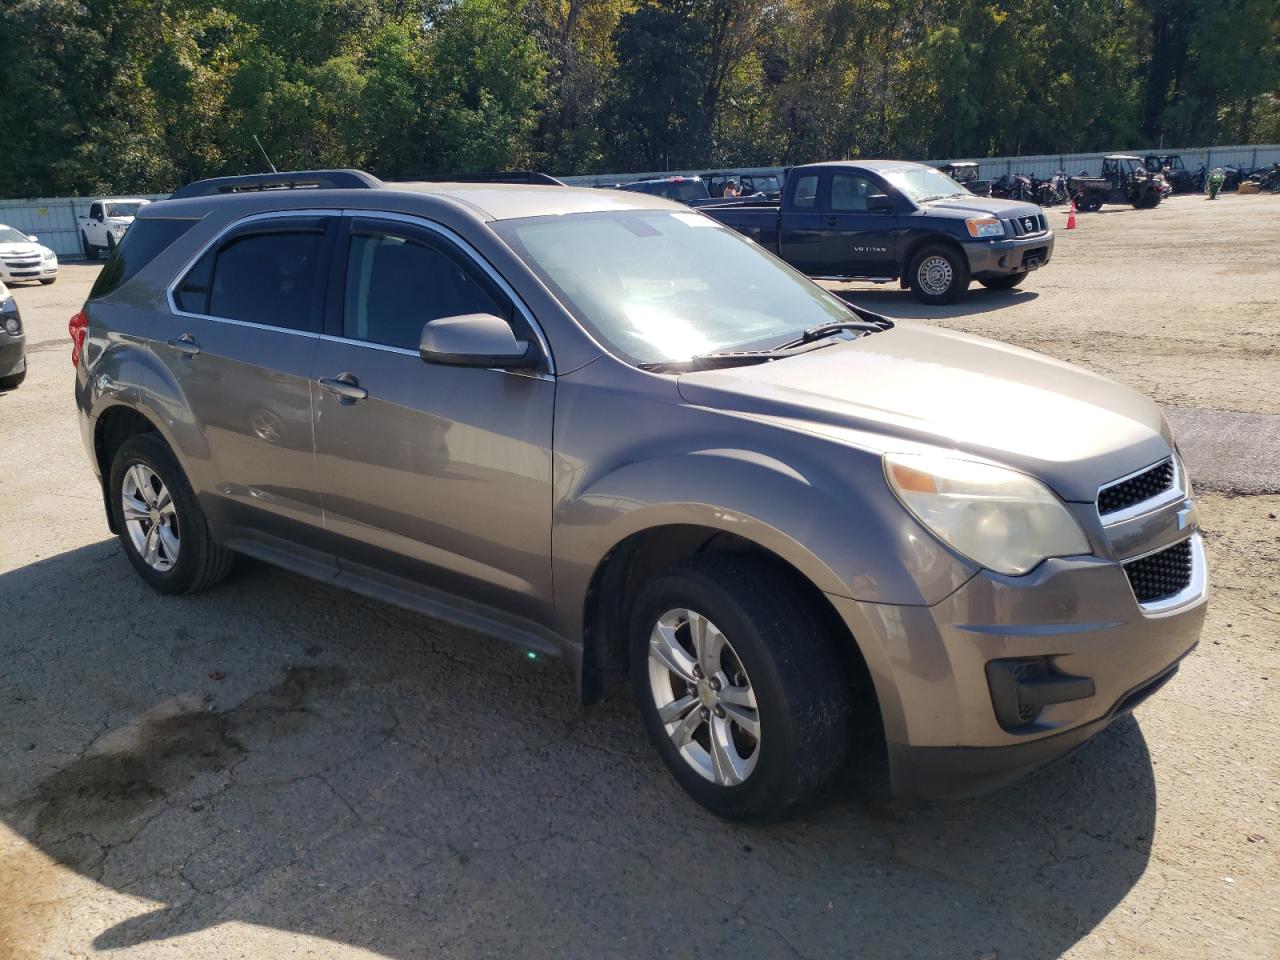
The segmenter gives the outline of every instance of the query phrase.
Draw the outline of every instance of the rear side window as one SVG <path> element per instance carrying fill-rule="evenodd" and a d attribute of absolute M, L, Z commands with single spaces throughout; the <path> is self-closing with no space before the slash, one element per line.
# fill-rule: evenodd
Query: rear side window
<path fill-rule="evenodd" d="M 369 231 L 353 233 L 348 257 L 343 332 L 350 339 L 415 350 L 419 345 L 423 326 L 428 320 L 473 313 L 485 313 L 510 318 L 510 308 L 478 273 L 463 263 L 461 256 L 423 237 Z"/>
<path fill-rule="evenodd" d="M 175 303 L 181 311 L 294 330 L 311 330 L 313 324 L 317 264 L 323 248 L 324 230 L 321 224 L 297 223 L 238 233 L 204 255 L 187 273 L 174 291 Z"/>
<path fill-rule="evenodd" d="M 818 183 L 818 177 L 814 175 L 804 175 L 797 180 L 793 198 L 795 208 L 808 209 L 815 209 Z"/>
<path fill-rule="evenodd" d="M 131 226 L 105 266 L 100 272 L 89 295 L 90 299 L 106 296 L 126 282 L 193 226 L 197 220 L 139 219 Z"/>

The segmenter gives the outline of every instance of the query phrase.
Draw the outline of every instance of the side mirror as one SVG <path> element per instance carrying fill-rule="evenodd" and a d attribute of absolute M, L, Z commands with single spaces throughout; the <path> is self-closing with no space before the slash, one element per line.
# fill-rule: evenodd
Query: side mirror
<path fill-rule="evenodd" d="M 866 197 L 866 207 L 869 212 L 888 212 L 894 210 L 894 203 L 892 198 L 885 194 L 873 194 Z"/>
<path fill-rule="evenodd" d="M 500 317 L 488 314 L 466 314 L 427 321 L 423 328 L 420 341 L 420 356 L 425 363 L 466 367 L 512 369 L 527 369 L 537 366 L 540 354 L 535 343 L 518 341 L 509 323 Z"/>
<path fill-rule="evenodd" d="M 34 242 L 38 241 L 38 235 L 28 235 L 27 238 L 30 242 Z"/>

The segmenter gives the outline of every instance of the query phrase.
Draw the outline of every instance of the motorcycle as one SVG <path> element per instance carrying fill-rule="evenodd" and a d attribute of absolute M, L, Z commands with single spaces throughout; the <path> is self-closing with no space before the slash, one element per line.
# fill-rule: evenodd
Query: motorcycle
<path fill-rule="evenodd" d="M 1043 206 L 1049 206 L 1066 203 L 1070 200 L 1066 172 L 1060 171 L 1044 181 L 1036 181 L 1035 187 L 1036 193 L 1036 202 Z"/>

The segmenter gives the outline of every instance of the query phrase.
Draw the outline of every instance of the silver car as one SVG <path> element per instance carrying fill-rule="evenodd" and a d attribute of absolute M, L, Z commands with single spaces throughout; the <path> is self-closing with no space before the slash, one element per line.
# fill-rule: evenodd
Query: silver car
<path fill-rule="evenodd" d="M 81 432 L 103 488 L 108 521 L 138 574 L 162 593 L 187 593 L 215 585 L 242 553 L 567 660 L 586 703 L 600 699 L 612 677 L 629 677 L 645 727 L 672 774 L 696 800 L 725 817 L 774 818 L 816 795 L 848 762 L 853 741 L 883 742 L 895 791 L 909 797 L 968 797 L 1018 778 L 1079 745 L 1167 681 L 1199 638 L 1209 587 L 1191 487 L 1166 420 L 1148 398 L 1088 371 L 1012 347 L 852 308 L 743 238 L 689 208 L 638 193 L 499 183 L 386 184 L 354 170 L 201 181 L 143 209 L 71 326 Z"/>

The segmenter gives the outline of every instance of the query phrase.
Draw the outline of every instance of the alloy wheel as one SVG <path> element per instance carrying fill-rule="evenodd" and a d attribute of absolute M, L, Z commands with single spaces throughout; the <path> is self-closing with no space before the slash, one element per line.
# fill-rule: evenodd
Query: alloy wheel
<path fill-rule="evenodd" d="M 181 543 L 176 507 L 170 492 L 157 473 L 144 464 L 135 462 L 125 473 L 121 487 L 121 499 L 126 529 L 133 547 L 148 566 L 161 574 L 170 571 L 177 561 Z"/>
<path fill-rule="evenodd" d="M 702 777 L 725 788 L 743 783 L 755 769 L 760 749 L 761 727 L 755 695 L 747 673 L 729 641 L 709 619 L 694 610 L 680 608 L 669 610 L 656 620 L 650 635 L 648 664 L 650 689 L 662 725 L 682 758 Z"/>

